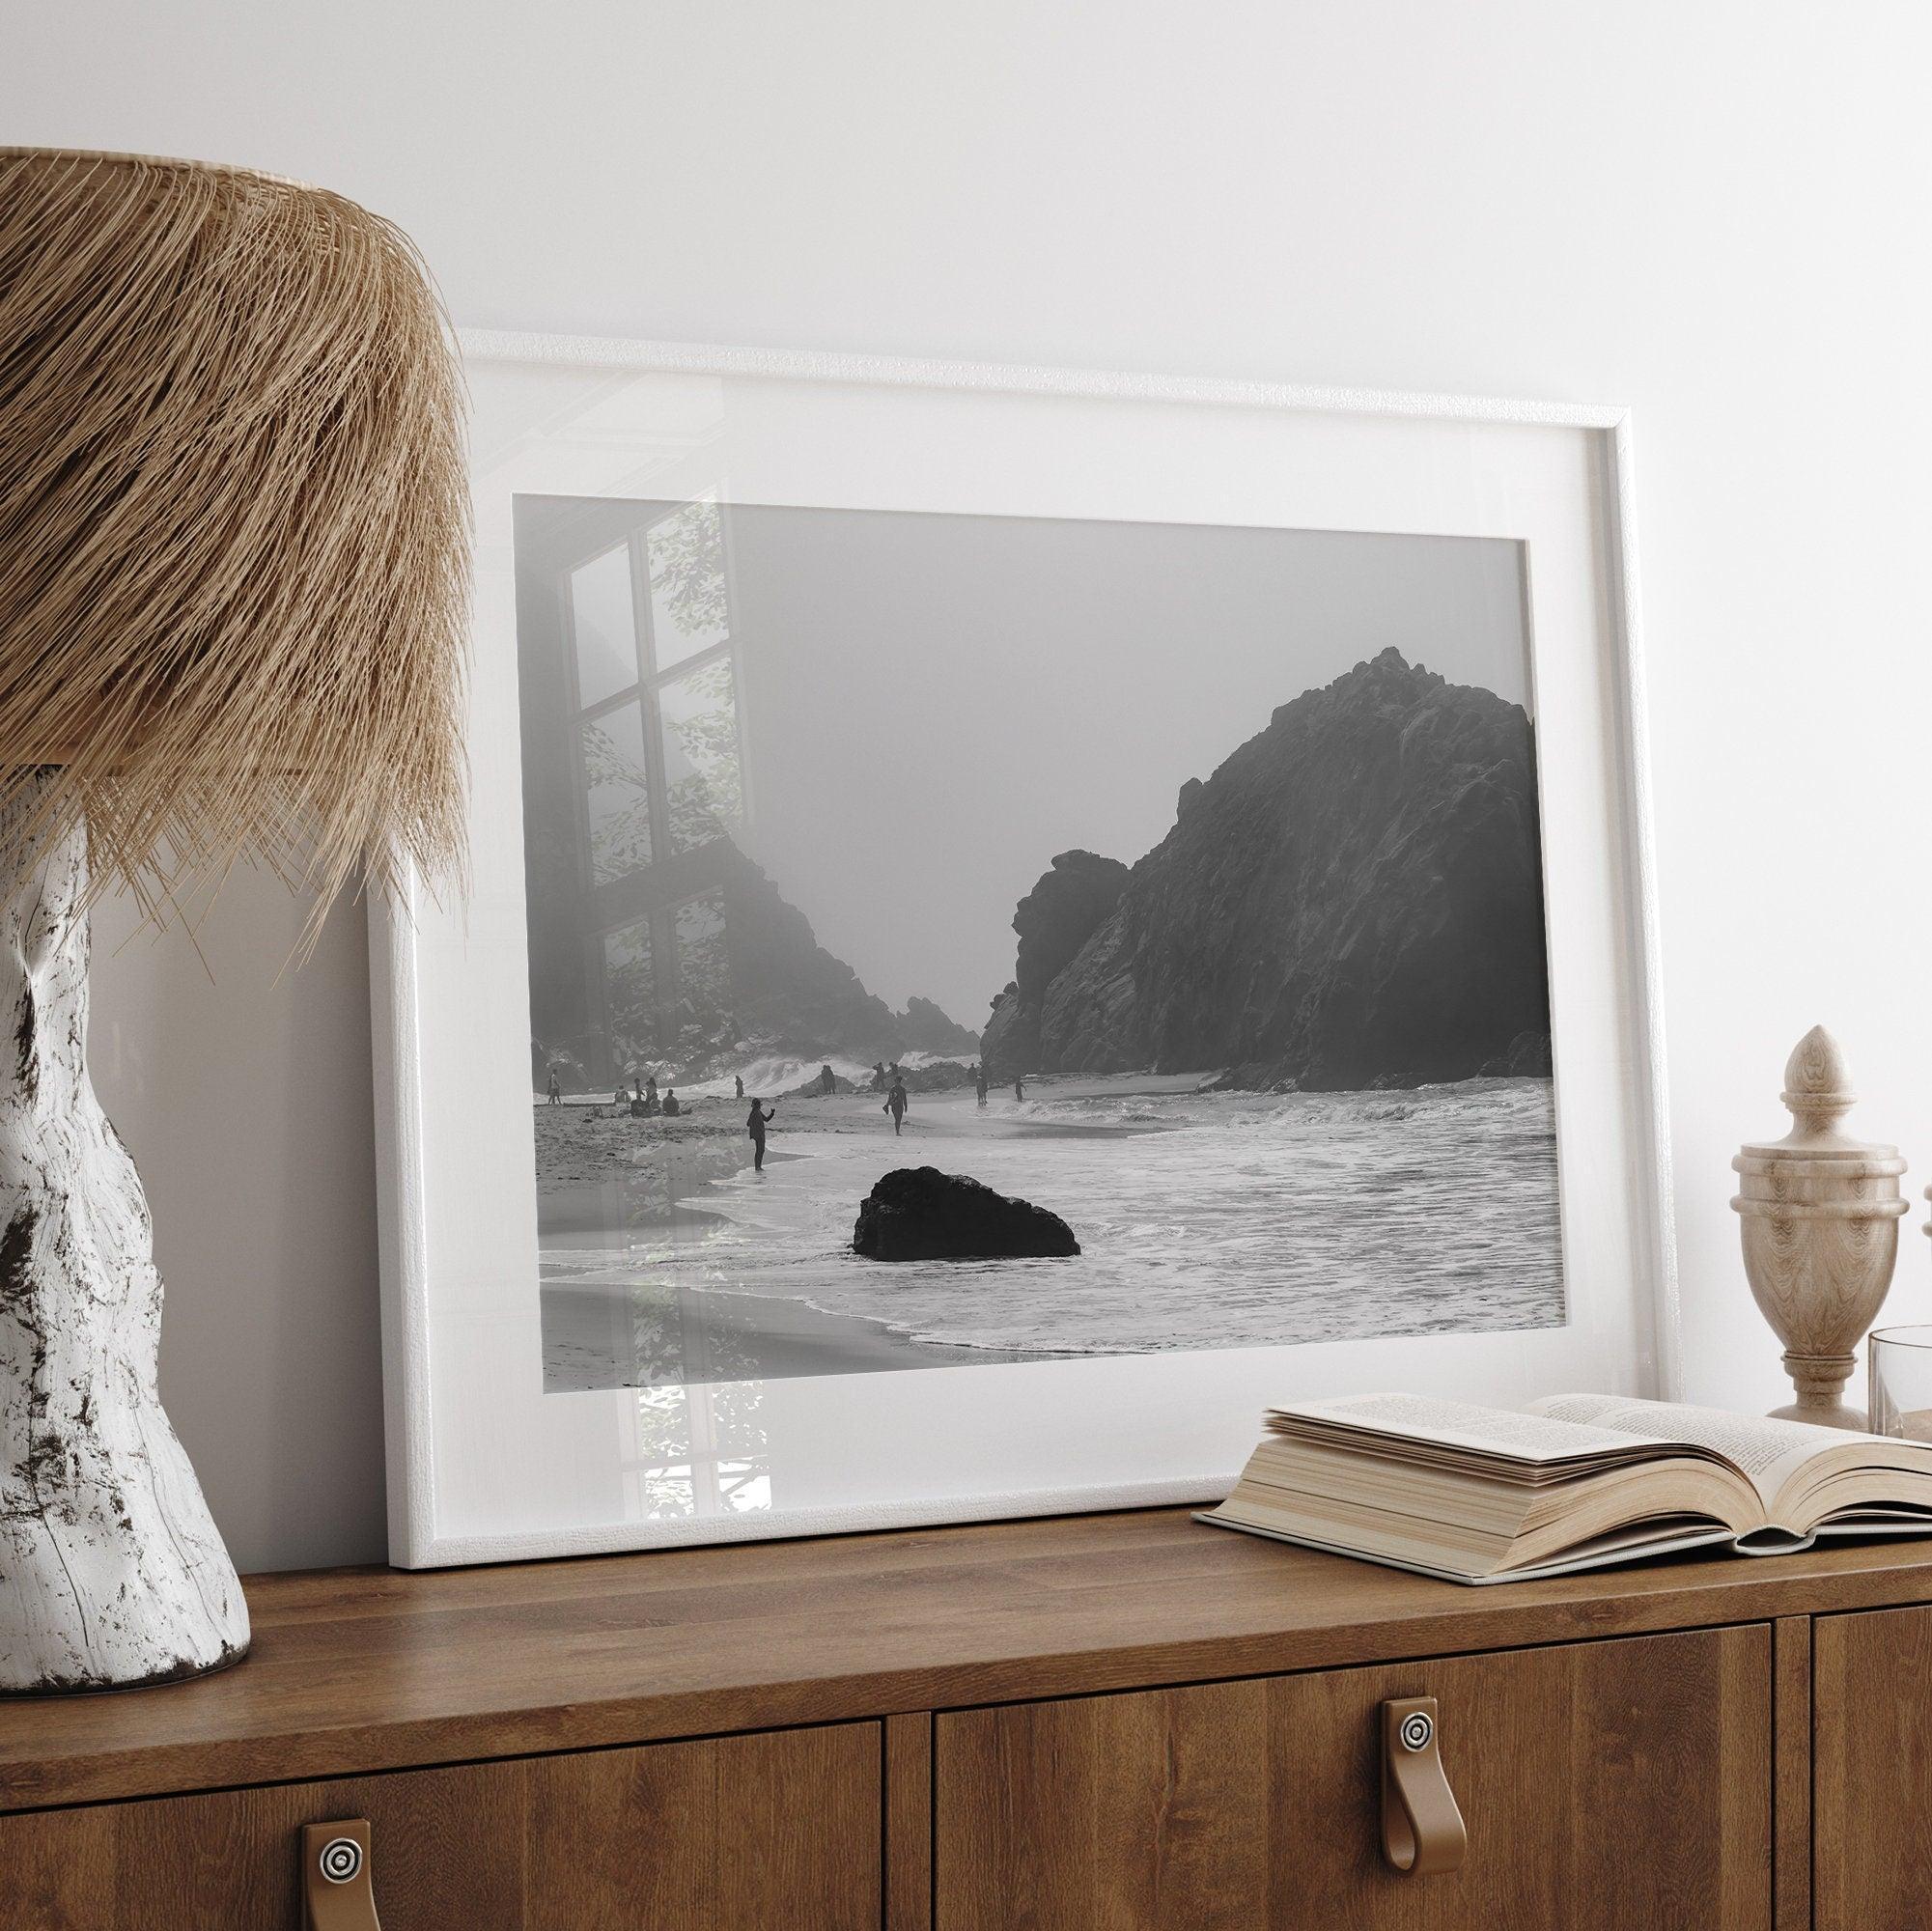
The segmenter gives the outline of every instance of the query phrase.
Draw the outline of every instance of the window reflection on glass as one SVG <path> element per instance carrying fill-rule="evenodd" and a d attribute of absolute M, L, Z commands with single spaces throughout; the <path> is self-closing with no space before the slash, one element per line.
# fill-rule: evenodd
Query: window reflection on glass
<path fill-rule="evenodd" d="M 658 691 L 672 850 L 686 851 L 724 835 L 742 821 L 742 786 L 735 683 L 731 661 L 727 656 L 665 683 Z"/>
<path fill-rule="evenodd" d="M 579 727 L 593 884 L 603 884 L 651 862 L 649 798 L 641 704 L 633 700 L 582 722 Z"/>
<path fill-rule="evenodd" d="M 629 546 L 619 546 L 570 572 L 570 601 L 578 686 L 578 708 L 590 708 L 636 685 L 639 676 Z"/>
<path fill-rule="evenodd" d="M 648 920 L 638 920 L 603 935 L 607 1016 L 612 1062 L 619 1071 L 630 1072 L 656 1055 L 658 1034 L 655 988 Z"/>
<path fill-rule="evenodd" d="M 652 526 L 646 537 L 651 591 L 654 649 L 657 670 L 664 671 L 726 640 L 730 630 L 721 513 L 715 501 L 693 501 Z"/>
<path fill-rule="evenodd" d="M 628 1504 L 633 1518 L 659 1519 L 744 1512 L 771 1507 L 768 1432 L 762 1419 L 763 1385 L 742 1380 L 713 1386 L 659 1386 L 639 1391 L 636 1403 L 636 1435 L 627 1469 Z"/>
<path fill-rule="evenodd" d="M 710 1031 L 729 1016 L 732 999 L 726 938 L 726 920 L 722 894 L 714 893 L 680 906 L 677 915 L 677 937 L 681 1022 Z"/>

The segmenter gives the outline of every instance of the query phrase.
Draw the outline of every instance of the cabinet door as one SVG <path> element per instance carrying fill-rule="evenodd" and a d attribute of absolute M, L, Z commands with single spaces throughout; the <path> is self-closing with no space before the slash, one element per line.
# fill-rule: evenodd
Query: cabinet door
<path fill-rule="evenodd" d="M 1762 1625 L 959 1713 L 939 1719 L 937 1748 L 937 1931 L 1761 1931 L 1770 1924 L 1770 1632 Z M 1438 1698 L 1440 1751 L 1469 1830 L 1462 1868 L 1425 1878 L 1400 1875 L 1381 1860 L 1379 1704 L 1410 1695 Z"/>
<path fill-rule="evenodd" d="M 881 1743 L 876 1723 L 801 1730 L 0 1817 L 0 1925 L 16 1931 L 297 1931 L 302 1922 L 298 1846 L 302 1824 L 364 1816 L 372 1822 L 371 1871 L 382 1931 L 579 1931 L 589 1926 L 662 1931 L 875 1931 L 880 1921 Z"/>
<path fill-rule="evenodd" d="M 1815 1931 L 1921 1931 L 1932 1922 L 1932 1608 L 1910 1608 L 1823 1616 L 1813 1624 L 1813 1895 Z"/>

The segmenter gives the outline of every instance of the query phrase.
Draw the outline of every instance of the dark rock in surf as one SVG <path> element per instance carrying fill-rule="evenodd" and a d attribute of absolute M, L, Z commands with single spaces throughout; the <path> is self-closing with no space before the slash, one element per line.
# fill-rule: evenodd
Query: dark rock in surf
<path fill-rule="evenodd" d="M 948 1174 L 930 1166 L 893 1170 L 881 1178 L 860 1207 L 854 1228 L 854 1250 L 862 1256 L 887 1262 L 938 1259 L 1057 1258 L 1078 1255 L 1080 1247 L 1068 1223 L 1047 1209 L 1003 1195 L 969 1177 Z"/>
<path fill-rule="evenodd" d="M 950 1090 L 970 1085 L 967 1065 L 963 1061 L 943 1060 L 913 1068 L 902 1068 L 902 1077 L 910 1093 L 916 1094 Z"/>
<path fill-rule="evenodd" d="M 779 1097 L 789 1100 L 818 1100 L 837 1095 L 852 1095 L 862 1090 L 854 1081 L 842 1076 L 834 1075 L 833 1082 L 828 1094 L 821 1075 L 815 1075 L 806 1081 L 782 1093 Z"/>

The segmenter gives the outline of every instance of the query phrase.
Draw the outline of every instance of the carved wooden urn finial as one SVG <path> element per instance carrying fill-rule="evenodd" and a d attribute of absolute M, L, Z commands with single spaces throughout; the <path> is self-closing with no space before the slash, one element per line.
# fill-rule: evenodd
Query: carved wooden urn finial
<path fill-rule="evenodd" d="M 1838 1134 L 1834 1129 L 1856 1102 L 1839 1045 L 1824 1026 L 1816 1025 L 1801 1039 L 1789 1057 L 1784 1070 L 1784 1089 L 1779 1098 L 1795 1117 L 1792 1130 L 1779 1144 L 1789 1147 L 1866 1148 Z"/>
<path fill-rule="evenodd" d="M 1837 1043 L 1823 1026 L 1814 1026 L 1797 1045 L 1786 1063 L 1782 1100 L 1793 1115 L 1793 1128 L 1781 1140 L 1745 1145 L 1731 1164 L 1742 1177 L 1742 1190 L 1731 1202 L 1741 1217 L 1745 1266 L 1754 1300 L 1785 1348 L 1783 1362 L 1797 1388 L 1797 1403 L 1773 1412 L 1781 1417 L 1862 1430 L 1867 1418 L 1839 1399 L 1856 1361 L 1854 1352 L 1884 1302 L 1895 1262 L 1899 1217 L 1908 1210 L 1897 1182 L 1906 1165 L 1892 1145 L 1859 1141 L 1837 1131 L 1856 1098 Z"/>

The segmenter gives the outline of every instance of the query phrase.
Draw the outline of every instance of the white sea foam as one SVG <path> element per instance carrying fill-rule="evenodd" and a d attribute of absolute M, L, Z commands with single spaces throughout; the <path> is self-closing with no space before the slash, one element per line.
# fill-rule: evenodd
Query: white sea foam
<path fill-rule="evenodd" d="M 546 1244 L 546 1266 L 611 1288 L 700 1288 L 804 1301 L 827 1313 L 871 1318 L 921 1342 L 1011 1355 L 1100 1354 L 1274 1344 L 1383 1334 L 1509 1329 L 1554 1325 L 1563 1317 L 1552 1088 L 1541 1080 L 1478 1080 L 1412 1092 L 1302 1095 L 1216 1094 L 1128 1078 L 1030 1088 L 1023 1104 L 1004 1093 L 982 1111 L 968 1092 L 917 1096 L 903 1139 L 858 1105 L 834 1130 L 787 1133 L 783 1109 L 770 1145 L 788 1158 L 708 1184 L 686 1202 L 704 1215 L 597 1256 Z M 932 1163 L 1053 1209 L 1074 1226 L 1083 1253 L 1071 1261 L 877 1264 L 850 1250 L 855 1209 L 882 1172 Z"/>
<path fill-rule="evenodd" d="M 810 1059 L 781 1055 L 761 1055 L 707 1079 L 676 1085 L 680 1094 L 718 1097 L 735 1094 L 734 1077 L 742 1077 L 746 1094 L 771 1097 L 793 1092 L 818 1077 L 824 1065 L 830 1064 L 836 1076 L 866 1091 L 874 1076 L 873 1065 L 847 1054 L 835 1054 Z M 962 1051 L 949 1055 L 916 1050 L 900 1055 L 898 1064 L 910 1071 L 949 1058 L 965 1065 L 976 1056 Z"/>

